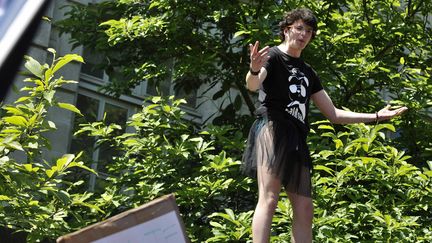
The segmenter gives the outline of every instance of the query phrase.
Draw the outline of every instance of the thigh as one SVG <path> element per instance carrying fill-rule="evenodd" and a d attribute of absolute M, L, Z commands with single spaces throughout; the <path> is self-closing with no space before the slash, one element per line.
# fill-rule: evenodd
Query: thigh
<path fill-rule="evenodd" d="M 292 205 L 293 211 L 295 216 L 303 216 L 309 218 L 311 218 L 313 214 L 313 201 L 311 197 L 301 195 L 296 193 L 288 192 L 287 193 L 288 197 Z"/>
<path fill-rule="evenodd" d="M 281 188 L 281 180 L 274 174 L 269 171 L 267 166 L 263 165 L 257 167 L 257 175 L 258 183 L 259 197 L 278 199 Z"/>
<path fill-rule="evenodd" d="M 286 191 L 292 194 L 298 194 L 307 197 L 312 197 L 312 196 L 311 173 L 310 168 L 306 166 L 302 165 L 293 165 L 290 169 L 296 172 L 291 174 L 290 178 L 287 178 L 287 180 L 283 182 L 285 187 Z"/>
<path fill-rule="evenodd" d="M 274 171 L 270 167 L 274 158 L 274 147 L 273 138 L 272 123 L 273 122 L 269 121 L 261 128 L 258 134 L 256 139 L 256 143 L 255 147 L 257 159 L 257 174 L 259 194 L 261 198 L 261 196 L 271 196 L 274 198 L 278 198 L 281 188 L 281 180 Z"/>

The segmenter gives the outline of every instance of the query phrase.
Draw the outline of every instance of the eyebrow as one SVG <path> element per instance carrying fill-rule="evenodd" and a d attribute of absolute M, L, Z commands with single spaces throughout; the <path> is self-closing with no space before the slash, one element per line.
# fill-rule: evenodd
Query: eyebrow
<path fill-rule="evenodd" d="M 313 30 L 313 27 L 311 27 L 307 25 L 290 25 L 287 27 L 303 27 L 305 29 L 309 30 Z"/>

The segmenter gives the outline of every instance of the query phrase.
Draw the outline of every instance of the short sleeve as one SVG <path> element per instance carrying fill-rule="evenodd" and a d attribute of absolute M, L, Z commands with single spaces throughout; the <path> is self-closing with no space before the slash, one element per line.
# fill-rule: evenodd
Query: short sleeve
<path fill-rule="evenodd" d="M 311 67 L 313 78 L 313 83 L 311 89 L 311 94 L 314 94 L 324 89 L 323 88 L 323 87 L 320 79 L 316 72 Z"/>
<path fill-rule="evenodd" d="M 263 67 L 266 69 L 267 73 L 271 73 L 274 66 L 274 64 L 276 57 L 276 53 L 274 49 L 276 47 L 272 47 L 271 49 L 270 47 L 269 53 L 268 53 L 270 57 L 264 65 Z"/>

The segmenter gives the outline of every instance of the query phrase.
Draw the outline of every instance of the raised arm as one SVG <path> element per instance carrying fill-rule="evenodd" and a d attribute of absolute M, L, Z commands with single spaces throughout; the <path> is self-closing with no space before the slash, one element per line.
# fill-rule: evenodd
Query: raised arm
<path fill-rule="evenodd" d="M 250 66 L 249 71 L 246 76 L 246 85 L 249 90 L 254 91 L 258 90 L 261 84 L 265 78 L 267 74 L 266 70 L 263 66 L 269 58 L 268 53 L 270 47 L 267 46 L 258 51 L 259 46 L 259 42 L 257 40 L 254 45 L 249 44 L 250 54 Z"/>
<path fill-rule="evenodd" d="M 327 119 L 336 124 L 345 124 L 356 123 L 365 122 L 363 123 L 372 122 L 386 120 L 390 119 L 401 114 L 408 109 L 405 107 L 397 108 L 399 109 L 390 110 L 390 105 L 387 106 L 375 113 L 361 113 L 348 111 L 339 109 L 335 107 L 332 101 L 324 89 L 310 96 L 314 103 Z"/>

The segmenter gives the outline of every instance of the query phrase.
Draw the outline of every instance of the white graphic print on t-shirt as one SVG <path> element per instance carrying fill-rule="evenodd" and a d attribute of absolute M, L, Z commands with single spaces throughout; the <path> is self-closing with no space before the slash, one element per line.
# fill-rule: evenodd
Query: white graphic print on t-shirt
<path fill-rule="evenodd" d="M 309 85 L 309 81 L 307 77 L 297 68 L 290 66 L 290 76 L 288 77 L 289 87 L 289 95 L 291 102 L 287 106 L 285 110 L 287 112 L 291 115 L 299 120 L 303 123 L 305 122 L 306 112 L 307 92 L 307 88 Z"/>

